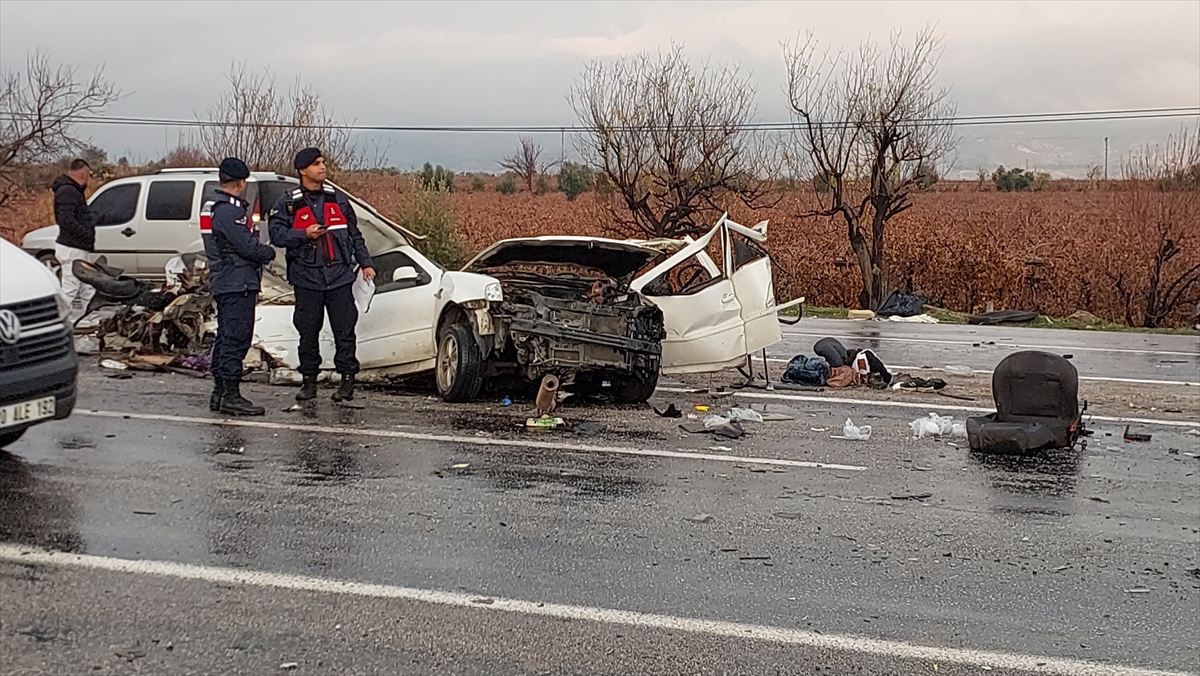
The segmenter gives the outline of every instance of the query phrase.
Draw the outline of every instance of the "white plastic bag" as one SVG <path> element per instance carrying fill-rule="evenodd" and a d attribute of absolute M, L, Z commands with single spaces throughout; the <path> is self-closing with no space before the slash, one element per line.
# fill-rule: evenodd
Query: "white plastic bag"
<path fill-rule="evenodd" d="M 953 418 L 940 416 L 935 413 L 931 413 L 926 417 L 912 421 L 909 425 L 915 439 L 922 439 L 928 436 L 946 436 L 963 437 L 967 436 L 965 426 L 960 423 L 954 423 Z"/>
<path fill-rule="evenodd" d="M 730 418 L 728 418 L 714 414 L 710 414 L 704 418 L 703 423 L 705 428 L 710 429 L 720 427 L 731 423 Z"/>
<path fill-rule="evenodd" d="M 369 281 L 364 278 L 360 269 L 357 274 L 352 290 L 355 303 L 360 313 L 364 313 L 368 312 L 375 290 L 375 285 L 373 281 Z"/>
<path fill-rule="evenodd" d="M 869 440 L 871 435 L 872 427 L 869 425 L 856 426 L 849 417 L 843 427 L 843 438 L 851 440 Z"/>
<path fill-rule="evenodd" d="M 730 412 L 729 418 L 736 421 L 757 422 L 764 422 L 763 416 L 755 410 L 746 408 L 732 408 Z"/>
<path fill-rule="evenodd" d="M 937 436 L 939 433 L 939 427 L 937 423 L 929 418 L 926 417 L 913 420 L 909 425 L 915 439 L 922 439 L 928 436 Z"/>
<path fill-rule="evenodd" d="M 945 374 L 955 376 L 974 377 L 974 372 L 971 367 L 963 365 L 947 365 L 942 369 Z"/>

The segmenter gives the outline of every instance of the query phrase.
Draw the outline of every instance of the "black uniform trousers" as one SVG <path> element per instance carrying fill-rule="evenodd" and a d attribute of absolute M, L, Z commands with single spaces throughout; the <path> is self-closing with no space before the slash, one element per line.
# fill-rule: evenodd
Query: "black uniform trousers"
<path fill-rule="evenodd" d="M 244 292 L 220 293 L 215 295 L 218 321 L 217 333 L 212 352 L 212 371 L 214 378 L 227 381 L 240 381 L 243 371 L 243 362 L 252 342 L 258 291 L 242 291 Z"/>
<path fill-rule="evenodd" d="M 349 284 L 328 290 L 317 290 L 295 287 L 295 297 L 294 324 L 299 334 L 299 371 L 302 376 L 313 378 L 318 376 L 322 361 L 320 350 L 319 336 L 327 313 L 336 348 L 334 362 L 336 371 L 343 376 L 355 376 L 359 370 L 359 363 L 356 357 L 356 335 L 355 331 L 358 314 L 353 295 L 353 284 Z"/>

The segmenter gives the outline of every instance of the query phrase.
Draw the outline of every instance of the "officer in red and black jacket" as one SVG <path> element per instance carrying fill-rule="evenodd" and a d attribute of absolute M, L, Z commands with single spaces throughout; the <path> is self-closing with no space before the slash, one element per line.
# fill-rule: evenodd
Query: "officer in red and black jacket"
<path fill-rule="evenodd" d="M 213 197 L 203 205 L 200 215 L 200 229 L 209 266 L 208 289 L 216 300 L 218 320 L 217 334 L 212 353 L 212 371 L 214 378 L 214 389 L 209 409 L 229 415 L 264 415 L 264 408 L 253 404 L 241 395 L 240 386 L 244 359 L 252 342 L 255 315 L 263 267 L 274 259 L 276 251 L 259 240 L 254 224 L 247 219 L 247 203 L 244 198 L 250 171 L 244 162 L 236 158 L 225 158 L 218 167 L 219 188 Z"/>
<path fill-rule="evenodd" d="M 294 324 L 300 336 L 298 353 L 303 384 L 295 399 L 303 401 L 315 398 L 321 361 L 319 334 L 327 314 L 335 341 L 334 365 L 341 377 L 341 385 L 333 395 L 334 402 L 353 399 L 355 378 L 358 372 L 355 329 L 358 314 L 351 288 L 359 274 L 368 282 L 375 277 L 374 265 L 357 224 L 356 216 L 345 194 L 325 184 L 327 170 L 321 150 L 307 147 L 295 156 L 294 166 L 299 175 L 301 186 L 280 198 L 270 213 L 269 230 L 271 243 L 286 250 L 288 280 L 295 289 Z"/>

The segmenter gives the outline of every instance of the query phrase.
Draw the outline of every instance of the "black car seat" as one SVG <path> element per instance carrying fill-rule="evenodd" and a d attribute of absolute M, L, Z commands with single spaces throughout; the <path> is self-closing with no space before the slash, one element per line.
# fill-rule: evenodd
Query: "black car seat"
<path fill-rule="evenodd" d="M 972 450 L 984 452 L 1018 454 L 1049 448 L 1070 448 L 1081 434 L 1081 415 L 1078 394 L 1078 372 L 1072 363 L 1062 356 L 1036 351 L 1014 353 L 1006 358 L 995 368 L 992 382 L 993 396 L 998 412 L 984 417 L 969 418 L 967 422 L 968 440 Z"/>

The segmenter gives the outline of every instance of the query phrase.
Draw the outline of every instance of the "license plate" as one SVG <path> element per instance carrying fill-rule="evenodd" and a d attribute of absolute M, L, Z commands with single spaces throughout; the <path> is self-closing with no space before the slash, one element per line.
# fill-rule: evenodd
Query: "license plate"
<path fill-rule="evenodd" d="M 46 398 L 15 404 L 0 407 L 0 428 L 13 426 L 53 417 L 56 412 L 56 400 L 53 396 Z"/>

